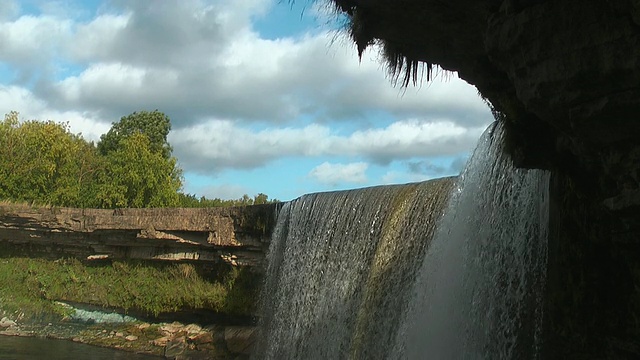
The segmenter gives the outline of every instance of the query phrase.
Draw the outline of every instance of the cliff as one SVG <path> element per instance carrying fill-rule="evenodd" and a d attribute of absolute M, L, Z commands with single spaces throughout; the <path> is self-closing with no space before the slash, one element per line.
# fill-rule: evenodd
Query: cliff
<path fill-rule="evenodd" d="M 640 358 L 640 273 L 640 89 L 640 0 L 448 0 L 334 0 L 336 7 L 351 19 L 351 36 L 361 51 L 375 42 L 382 45 L 392 76 L 405 85 L 415 81 L 422 66 L 427 81 L 432 78 L 434 66 L 457 72 L 459 76 L 475 86 L 490 103 L 499 119 L 507 125 L 508 150 L 517 166 L 551 170 L 551 208 L 549 249 L 542 358 Z"/>
<path fill-rule="evenodd" d="M 199 208 L 118 209 L 114 210 L 42 207 L 32 207 L 27 205 L 1 204 L 0 209 L 0 242 L 4 249 L 35 256 L 56 258 L 60 256 L 72 256 L 85 258 L 89 260 L 116 259 L 187 260 L 215 262 L 224 261 L 235 266 L 261 266 L 280 204 L 268 204 L 243 207 Z"/>
<path fill-rule="evenodd" d="M 617 210 L 640 204 L 638 199 L 640 151 L 639 145 L 640 127 L 637 116 L 640 105 L 640 17 L 640 2 L 633 0 L 590 1 L 578 0 L 549 1 L 539 0 L 454 0 L 445 2 L 434 0 L 334 0 L 338 7 L 347 12 L 352 20 L 351 34 L 361 51 L 373 43 L 382 43 L 391 72 L 407 83 L 421 72 L 415 70 L 421 66 L 427 67 L 426 80 L 430 80 L 435 65 L 447 70 L 456 71 L 461 78 L 476 86 L 508 125 L 514 161 L 521 167 L 552 169 L 567 169 L 597 187 L 603 200 L 609 198 L 608 207 Z"/>

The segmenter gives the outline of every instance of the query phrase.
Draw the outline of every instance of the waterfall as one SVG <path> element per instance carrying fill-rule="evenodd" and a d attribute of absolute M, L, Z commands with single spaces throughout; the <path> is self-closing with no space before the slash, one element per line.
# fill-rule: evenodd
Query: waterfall
<path fill-rule="evenodd" d="M 503 151 L 504 130 L 498 125 L 490 127 L 482 137 L 472 157 L 458 180 L 448 208 L 422 264 L 414 290 L 414 294 L 394 351 L 398 358 L 421 359 L 536 359 L 540 344 L 542 313 L 542 296 L 546 272 L 548 217 L 548 191 L 549 173 L 544 171 L 515 169 L 510 159 Z"/>
<path fill-rule="evenodd" d="M 453 180 L 449 178 L 428 182 L 306 195 L 284 205 L 279 214 L 268 256 L 268 267 L 261 300 L 260 336 L 255 351 L 256 357 L 262 359 L 330 359 L 388 357 L 393 345 L 416 273 L 435 228 L 436 221 L 442 214 Z"/>
<path fill-rule="evenodd" d="M 356 190 L 305 195 L 284 205 L 279 214 L 268 256 L 268 267 L 261 297 L 260 335 L 254 354 L 259 359 L 388 359 L 495 359 L 534 358 L 539 344 L 542 309 L 540 296 L 544 285 L 546 258 L 546 230 L 548 211 L 548 173 L 515 169 L 502 151 L 503 131 L 500 126 L 492 126 L 485 134 L 452 192 L 450 179 L 405 185 L 385 186 Z M 451 192 L 446 214 L 442 216 Z"/>

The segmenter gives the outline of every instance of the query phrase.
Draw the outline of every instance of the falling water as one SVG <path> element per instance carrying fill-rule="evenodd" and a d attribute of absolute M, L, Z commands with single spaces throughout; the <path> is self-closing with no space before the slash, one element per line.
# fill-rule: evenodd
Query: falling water
<path fill-rule="evenodd" d="M 422 183 L 307 195 L 284 205 L 279 215 L 268 257 L 269 263 L 261 301 L 261 335 L 254 354 L 261 359 L 384 359 L 388 358 L 431 359 L 495 359 L 534 358 L 539 344 L 541 313 L 541 293 L 545 276 L 548 173 L 540 171 L 516 170 L 502 151 L 502 130 L 499 126 L 487 131 L 454 189 L 446 214 L 442 216 L 451 187 L 448 179 Z M 440 224 L 434 237 L 435 225 L 440 218 Z"/>
<path fill-rule="evenodd" d="M 419 359 L 528 359 L 537 358 L 542 317 L 542 301 L 541 296 L 545 281 L 548 215 L 548 189 L 549 173 L 544 171 L 515 169 L 510 159 L 503 151 L 503 130 L 501 126 L 492 126 L 484 135 L 454 190 L 449 206 L 423 262 L 405 323 L 406 329 L 400 332 L 394 353 L 400 358 Z"/>
<path fill-rule="evenodd" d="M 415 275 L 435 228 L 435 222 L 442 214 L 452 183 L 451 178 L 415 184 L 376 187 L 356 190 L 306 195 L 285 205 L 280 212 L 268 257 L 269 263 L 262 296 L 261 337 L 255 353 L 258 359 L 330 359 L 387 357 L 395 338 Z"/>

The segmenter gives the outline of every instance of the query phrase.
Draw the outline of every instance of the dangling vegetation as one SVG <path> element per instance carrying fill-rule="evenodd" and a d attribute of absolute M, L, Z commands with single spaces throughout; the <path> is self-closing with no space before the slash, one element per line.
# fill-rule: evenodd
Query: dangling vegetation
<path fill-rule="evenodd" d="M 430 81 L 433 76 L 434 64 L 422 61 L 414 56 L 408 51 L 397 44 L 377 38 L 372 28 L 378 25 L 376 20 L 372 17 L 366 6 L 362 6 L 360 1 L 354 0 L 330 0 L 334 5 L 336 13 L 347 15 L 346 27 L 349 35 L 356 45 L 359 57 L 362 57 L 363 52 L 369 47 L 373 45 L 380 45 L 381 49 L 381 56 L 386 63 L 389 76 L 394 84 L 406 87 L 411 83 L 415 86 L 419 80 Z"/>

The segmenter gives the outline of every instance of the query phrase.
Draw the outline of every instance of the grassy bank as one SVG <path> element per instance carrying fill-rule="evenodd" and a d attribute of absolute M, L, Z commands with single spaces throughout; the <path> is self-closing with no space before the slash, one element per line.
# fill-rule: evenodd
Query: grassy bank
<path fill-rule="evenodd" d="M 84 263 L 76 259 L 60 259 L 55 261 L 37 258 L 13 257 L 0 257 L 0 313 L 13 314 L 15 318 L 56 321 L 64 318 L 66 310 L 54 301 L 65 301 L 90 304 L 104 307 L 117 308 L 153 316 L 164 313 L 196 309 L 205 309 L 228 315 L 246 316 L 253 313 L 259 279 L 249 271 L 223 266 L 212 271 L 203 272 L 191 264 L 152 263 L 143 261 L 109 262 L 98 265 Z"/>

